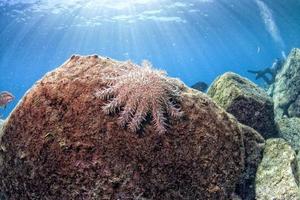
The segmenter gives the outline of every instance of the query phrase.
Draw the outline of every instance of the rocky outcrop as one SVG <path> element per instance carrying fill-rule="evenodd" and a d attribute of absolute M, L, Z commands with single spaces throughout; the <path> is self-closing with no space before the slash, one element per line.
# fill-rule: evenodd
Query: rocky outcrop
<path fill-rule="evenodd" d="M 276 115 L 279 119 L 283 116 L 292 117 L 300 117 L 300 49 L 293 49 L 289 55 L 281 71 L 277 74 L 274 85 L 273 94 Z"/>
<path fill-rule="evenodd" d="M 48 74 L 34 85 L 11 114 L 5 126 L 1 143 L 3 162 L 0 171 L 0 189 L 11 199 L 160 199 L 229 199 L 244 170 L 245 160 L 244 131 L 235 118 L 223 110 L 204 94 L 185 87 L 180 89 L 180 106 L 185 116 L 178 118 L 168 118 L 167 132 L 162 134 L 154 129 L 153 120 L 147 119 L 142 125 L 142 129 L 136 133 L 129 131 L 126 127 L 122 127 L 117 123 L 118 113 L 107 115 L 102 108 L 106 101 L 98 97 L 95 93 L 100 89 L 107 86 L 103 83 L 102 71 L 116 68 L 127 64 L 106 58 L 94 56 L 83 57 L 74 56 L 62 66 Z M 250 155 L 246 163 L 252 163 L 252 159 Z M 245 145 L 250 146 L 251 142 Z"/>
<path fill-rule="evenodd" d="M 274 118 L 273 101 L 265 92 L 256 85 L 249 80 L 238 75 L 233 73 L 229 72 L 217 78 L 210 87 L 208 91 L 208 95 L 216 102 L 228 112 L 232 114 L 236 117 L 238 121 L 255 129 L 266 138 L 274 136 L 277 134 Z"/>
<path fill-rule="evenodd" d="M 242 178 L 240 180 L 239 184 L 237 185 L 236 192 L 242 200 L 254 200 L 255 198 L 255 179 L 258 166 L 260 164 L 265 144 L 265 141 L 261 135 L 253 129 L 247 126 L 241 124 L 241 129 L 243 130 L 245 149 L 245 167 Z"/>
<path fill-rule="evenodd" d="M 259 200 L 271 199 L 282 200 L 299 200 L 300 198 L 299 188 L 298 165 L 296 156 L 295 152 L 284 139 L 271 139 L 267 140 L 262 161 L 258 169 L 256 179 L 256 199 Z"/>
<path fill-rule="evenodd" d="M 280 119 L 278 119 L 276 120 L 279 131 L 279 136 L 284 139 L 292 146 L 294 150 L 299 151 L 300 149 L 300 142 L 299 144 L 300 138 L 300 118 L 295 117 L 291 118 L 288 118 L 284 117 Z"/>

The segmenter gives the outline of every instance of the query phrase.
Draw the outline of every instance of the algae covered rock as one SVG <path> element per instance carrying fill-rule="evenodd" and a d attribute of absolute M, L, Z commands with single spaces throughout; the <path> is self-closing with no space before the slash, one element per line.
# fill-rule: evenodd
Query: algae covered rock
<path fill-rule="evenodd" d="M 294 117 L 300 117 L 300 49 L 296 48 L 291 51 L 283 67 L 276 77 L 274 85 L 273 96 L 276 114 L 279 118 L 283 116 Z"/>
<path fill-rule="evenodd" d="M 208 91 L 208 95 L 216 102 L 228 112 L 232 114 L 236 117 L 238 121 L 253 128 L 261 134 L 266 138 L 276 135 L 277 132 L 274 120 L 273 100 L 261 89 L 256 85 L 249 80 L 238 75 L 234 73 L 228 72 L 221 76 L 216 79 L 210 87 Z"/>
<path fill-rule="evenodd" d="M 299 179 L 297 171 L 298 169 L 298 165 L 296 156 L 295 152 L 284 139 L 267 139 L 262 161 L 258 169 L 256 179 L 256 199 L 259 200 L 273 199 L 280 200 L 299 200 L 300 196 L 298 184 L 299 184 Z"/>
<path fill-rule="evenodd" d="M 278 119 L 276 120 L 278 128 L 279 135 L 280 137 L 285 139 L 293 148 L 294 149 L 298 151 L 300 150 L 300 118 L 295 117 L 289 118 L 284 117 L 280 119 Z"/>
<path fill-rule="evenodd" d="M 138 132 L 131 132 L 129 128 L 118 123 L 118 119 L 122 114 L 123 105 L 129 105 L 121 103 L 114 107 L 122 110 L 111 113 L 104 113 L 103 106 L 107 105 L 107 100 L 98 97 L 97 93 L 108 86 L 103 80 L 103 71 L 112 71 L 121 66 L 125 69 L 128 63 L 119 62 L 106 58 L 94 56 L 81 57 L 74 56 L 57 69 L 47 74 L 33 86 L 11 114 L 5 127 L 1 145 L 2 149 L 3 161 L 0 171 L 1 180 L 0 189 L 10 199 L 143 199 L 229 199 L 244 170 L 245 149 L 244 144 L 243 131 L 236 119 L 219 107 L 204 94 L 183 86 L 178 91 L 180 102 L 174 103 L 172 108 L 179 106 L 184 115 L 180 118 L 170 117 L 172 113 L 157 112 L 165 116 L 167 121 L 160 121 L 168 130 L 164 133 L 155 130 L 156 121 L 151 119 L 154 115 L 146 116 Z M 130 86 L 127 91 L 135 92 Z M 130 102 L 131 98 L 125 100 Z"/>
<path fill-rule="evenodd" d="M 241 128 L 243 132 L 244 137 L 245 153 L 245 168 L 243 172 L 242 178 L 240 180 L 239 184 L 237 185 L 236 192 L 243 200 L 251 200 L 255 199 L 255 180 L 257 169 L 262 159 L 263 149 L 264 151 L 265 142 L 264 138 L 256 131 L 252 128 L 241 124 Z"/>

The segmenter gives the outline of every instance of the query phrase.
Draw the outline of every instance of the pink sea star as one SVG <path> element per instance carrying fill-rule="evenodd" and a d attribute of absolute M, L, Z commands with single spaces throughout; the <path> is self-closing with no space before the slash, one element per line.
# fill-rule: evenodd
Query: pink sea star
<path fill-rule="evenodd" d="M 101 98 L 109 101 L 103 106 L 103 110 L 106 114 L 119 113 L 118 123 L 123 127 L 127 126 L 131 131 L 136 132 L 141 129 L 142 124 L 146 119 L 147 115 L 151 117 L 156 130 L 159 133 L 165 133 L 167 130 L 167 116 L 175 118 L 181 117 L 183 113 L 178 106 L 180 99 L 180 89 L 184 84 L 180 81 L 178 79 L 168 78 L 166 72 L 160 70 L 154 69 L 150 63 L 146 61 L 144 61 L 141 67 L 128 62 L 119 65 L 119 66 L 108 69 L 103 72 L 103 82 L 108 86 L 103 89 L 96 92 L 96 95 Z"/>

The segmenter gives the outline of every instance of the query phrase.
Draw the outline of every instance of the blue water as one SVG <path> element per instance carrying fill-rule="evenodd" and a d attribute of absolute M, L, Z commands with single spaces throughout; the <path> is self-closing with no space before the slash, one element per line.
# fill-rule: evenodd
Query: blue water
<path fill-rule="evenodd" d="M 98 54 L 120 60 L 131 60 L 139 64 L 143 59 L 149 60 L 158 68 L 165 69 L 172 76 L 181 78 L 187 85 L 191 85 L 198 81 L 210 83 L 219 75 L 227 71 L 232 71 L 252 79 L 251 74 L 246 73 L 246 69 L 260 69 L 271 65 L 274 59 L 288 53 L 292 47 L 300 47 L 300 0 L 294 0 L 190 0 L 118 0 L 112 1 L 102 0 L 0 0 L 0 91 L 6 90 L 12 92 L 16 97 L 15 101 L 0 111 L 1 117 L 6 117 L 29 88 L 48 71 L 52 70 L 60 65 L 73 54 Z"/>

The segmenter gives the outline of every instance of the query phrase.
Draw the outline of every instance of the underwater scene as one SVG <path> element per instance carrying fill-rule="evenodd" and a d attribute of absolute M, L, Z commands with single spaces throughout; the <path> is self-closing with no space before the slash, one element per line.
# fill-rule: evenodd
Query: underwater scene
<path fill-rule="evenodd" d="M 188 200 L 300 200 L 300 0 L 74 0 L 0 0 L 0 200 L 41 200 Z"/>

